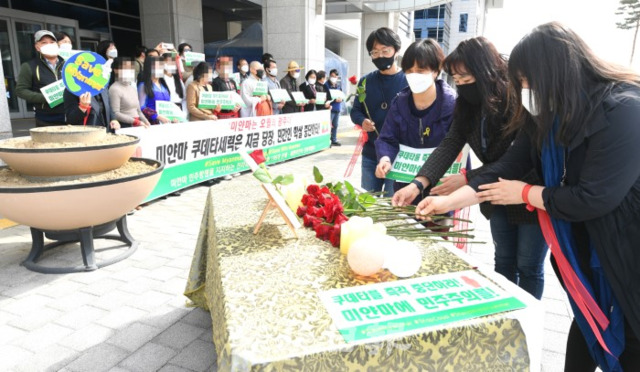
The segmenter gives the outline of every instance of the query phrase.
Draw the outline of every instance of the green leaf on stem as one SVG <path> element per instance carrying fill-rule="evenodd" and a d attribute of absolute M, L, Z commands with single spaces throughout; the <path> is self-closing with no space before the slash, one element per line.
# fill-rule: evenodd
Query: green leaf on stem
<path fill-rule="evenodd" d="M 317 184 L 320 184 L 323 180 L 324 178 L 317 167 L 315 165 L 313 169 L 314 179 Z"/>
<path fill-rule="evenodd" d="M 254 177 L 255 177 L 260 181 L 264 183 L 272 183 L 272 179 L 270 175 L 266 169 L 262 168 L 258 168 L 257 170 L 253 172 Z"/>

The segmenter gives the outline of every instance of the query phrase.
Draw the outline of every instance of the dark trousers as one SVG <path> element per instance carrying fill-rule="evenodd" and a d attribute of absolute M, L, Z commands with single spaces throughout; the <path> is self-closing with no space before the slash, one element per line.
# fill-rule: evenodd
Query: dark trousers
<path fill-rule="evenodd" d="M 66 125 L 66 123 L 64 122 L 50 122 L 41 120 L 37 118 L 35 119 L 36 123 L 36 127 L 58 126 L 62 125 Z"/>
<path fill-rule="evenodd" d="M 565 372 L 594 372 L 597 366 L 590 354 L 585 340 L 574 318 L 571 325 L 567 341 L 567 347 L 565 361 Z M 619 359 L 621 365 L 624 371 L 640 371 L 640 342 L 633 332 L 631 328 L 625 320 L 625 348 Z"/>

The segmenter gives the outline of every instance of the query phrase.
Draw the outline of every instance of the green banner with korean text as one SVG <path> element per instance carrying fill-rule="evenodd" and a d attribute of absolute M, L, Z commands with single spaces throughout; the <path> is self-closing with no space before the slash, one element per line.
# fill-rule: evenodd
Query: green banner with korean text
<path fill-rule="evenodd" d="M 58 80 L 55 82 L 45 86 L 40 89 L 46 100 L 49 106 L 52 108 L 57 106 L 63 102 L 63 98 L 64 92 L 66 88 L 64 84 L 63 80 Z"/>
<path fill-rule="evenodd" d="M 168 101 L 164 101 L 156 100 L 156 109 L 158 114 L 167 118 L 172 121 L 176 120 L 180 122 L 187 122 L 186 116 L 186 112 L 182 111 L 175 103 Z"/>
<path fill-rule="evenodd" d="M 203 121 L 153 126 L 149 128 L 126 128 L 118 130 L 118 134 L 131 134 L 140 137 L 140 143 L 135 156 L 159 160 L 164 163 L 165 169 L 156 187 L 145 201 L 151 200 L 187 187 L 209 180 L 250 169 L 237 152 L 263 148 L 268 165 L 314 153 L 329 148 L 331 123 L 328 110 L 310 112 L 269 116 L 228 119 L 213 121 Z"/>
<path fill-rule="evenodd" d="M 419 333 L 421 329 L 519 309 L 526 307 L 524 303 L 475 271 L 464 271 L 423 277 L 337 289 L 320 292 L 319 297 L 346 342 L 354 342 L 392 334 L 405 335 Z"/>
<path fill-rule="evenodd" d="M 418 172 L 434 150 L 436 148 L 426 148 L 418 149 L 400 144 L 398 153 L 386 178 L 395 180 L 401 182 L 409 183 L 414 179 Z M 468 146 L 465 146 L 445 174 L 446 175 L 452 175 L 460 173 L 460 170 L 466 166 L 468 154 Z"/>

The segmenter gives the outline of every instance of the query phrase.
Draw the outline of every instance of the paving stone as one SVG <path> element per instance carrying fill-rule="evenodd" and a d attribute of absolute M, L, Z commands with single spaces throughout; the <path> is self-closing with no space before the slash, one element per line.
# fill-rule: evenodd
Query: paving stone
<path fill-rule="evenodd" d="M 106 316 L 100 319 L 96 320 L 96 323 L 114 329 L 119 329 L 137 321 L 145 317 L 148 313 L 139 309 L 127 306 L 123 306 L 119 308 L 112 311 Z"/>
<path fill-rule="evenodd" d="M 148 270 L 138 268 L 134 267 L 128 267 L 124 269 L 124 270 L 112 273 L 111 278 L 119 280 L 126 282 L 130 281 L 148 273 Z"/>
<path fill-rule="evenodd" d="M 4 306 L 2 310 L 11 313 L 18 315 L 23 315 L 35 312 L 44 307 L 44 306 L 53 302 L 51 298 L 36 294 L 34 294 L 29 296 L 20 298 L 15 298 L 11 303 L 6 306 Z"/>
<path fill-rule="evenodd" d="M 27 335 L 27 331 L 19 328 L 14 327 L 10 325 L 2 324 L 4 325 L 0 325 L 0 346 L 5 345 L 23 336 Z"/>
<path fill-rule="evenodd" d="M 179 321 L 160 334 L 153 342 L 170 347 L 174 349 L 181 349 L 195 340 L 205 331 L 203 328 L 190 325 Z"/>
<path fill-rule="evenodd" d="M 0 371 L 9 371 L 16 365 L 23 361 L 28 360 L 33 357 L 34 353 L 30 351 L 24 349 L 13 345 L 6 345 L 0 347 L 0 356 L 2 356 L 0 359 Z"/>
<path fill-rule="evenodd" d="M 548 351 L 565 353 L 566 349 L 566 345 L 568 333 L 564 333 L 548 330 L 545 329 L 543 337 L 543 350 Z"/>
<path fill-rule="evenodd" d="M 120 363 L 119 366 L 136 372 L 150 372 L 159 370 L 163 366 L 172 358 L 177 354 L 174 350 L 165 346 L 153 343 L 148 343 Z"/>
<path fill-rule="evenodd" d="M 56 323 L 67 327 L 73 329 L 79 329 L 84 327 L 92 323 L 96 320 L 104 317 L 108 315 L 108 311 L 91 306 L 85 305 L 66 313 L 65 315 L 59 318 L 55 321 Z"/>
<path fill-rule="evenodd" d="M 99 298 L 96 296 L 81 292 L 75 292 L 50 302 L 48 305 L 53 308 L 64 311 L 72 311 L 84 305 L 91 304 Z"/>
<path fill-rule="evenodd" d="M 152 279 L 145 277 L 139 277 L 127 283 L 122 285 L 118 288 L 119 290 L 138 295 L 147 292 L 151 290 L 160 290 L 165 284 L 161 281 Z"/>
<path fill-rule="evenodd" d="M 144 310 L 150 312 L 165 304 L 171 300 L 173 296 L 168 294 L 156 291 L 149 291 L 137 296 L 130 302 L 130 306 Z"/>
<path fill-rule="evenodd" d="M 99 344 L 103 343 L 112 336 L 115 331 L 112 329 L 96 324 L 91 324 L 81 328 L 58 342 L 58 344 L 78 351 L 83 351 Z"/>
<path fill-rule="evenodd" d="M 169 364 L 167 365 L 166 365 L 159 370 L 159 372 L 193 372 L 193 370 L 183 368 L 175 365 Z"/>
<path fill-rule="evenodd" d="M 124 306 L 134 299 L 136 295 L 116 289 L 111 292 L 105 294 L 101 296 L 96 300 L 91 303 L 91 305 L 109 311 L 116 310 Z"/>
<path fill-rule="evenodd" d="M 215 362 L 217 357 L 214 345 L 198 339 L 194 341 L 186 347 L 175 357 L 169 363 L 194 371 L 208 371 Z"/>
<path fill-rule="evenodd" d="M 60 371 L 63 367 L 79 357 L 80 353 L 72 349 L 57 345 L 53 345 L 51 346 L 39 351 L 27 359 L 23 360 L 11 369 L 16 372 L 32 372 L 36 371 L 53 372 Z"/>
<path fill-rule="evenodd" d="M 565 353 L 559 353 L 551 351 L 543 350 L 542 355 L 542 371 L 547 372 L 564 372 Z M 566 349 L 562 349 L 563 351 Z"/>
<path fill-rule="evenodd" d="M 545 329 L 546 329 L 562 333 L 568 333 L 572 321 L 572 317 L 560 315 L 548 312 L 546 312 L 544 321 L 545 325 Z"/>
<path fill-rule="evenodd" d="M 129 370 L 124 368 L 118 367 L 117 366 L 115 367 L 110 369 L 109 372 L 132 372 Z"/>
<path fill-rule="evenodd" d="M 174 306 L 169 305 L 165 305 L 149 313 L 145 318 L 141 319 L 141 322 L 150 325 L 163 329 L 166 329 L 184 317 L 187 313 L 189 309 L 183 308 L 178 308 Z"/>
<path fill-rule="evenodd" d="M 207 311 L 200 308 L 191 308 L 186 316 L 184 317 L 182 321 L 188 324 L 196 326 L 203 328 L 211 328 L 212 321 L 211 318 L 211 314 Z"/>
<path fill-rule="evenodd" d="M 95 372 L 108 371 L 119 363 L 128 356 L 128 352 L 113 345 L 107 343 L 103 343 L 95 346 L 87 350 L 77 359 L 65 367 L 66 370 L 77 372 L 84 372 L 88 371 Z"/>
<path fill-rule="evenodd" d="M 104 279 L 82 286 L 79 290 L 83 292 L 97 296 L 101 296 L 125 284 L 125 282 L 118 280 L 110 278 L 102 278 Z"/>
<path fill-rule="evenodd" d="M 51 345 L 55 344 L 60 340 L 72 333 L 72 329 L 58 325 L 53 323 L 49 323 L 31 332 L 26 336 L 19 339 L 14 342 L 15 345 L 34 352 L 37 352 Z"/>
<path fill-rule="evenodd" d="M 570 314 L 568 307 L 570 307 L 568 303 L 562 300 L 551 299 L 547 298 L 543 298 L 543 305 L 546 312 L 564 316 L 569 316 Z"/>
<path fill-rule="evenodd" d="M 48 285 L 40 287 L 37 291 L 37 293 L 54 299 L 58 299 L 77 292 L 85 286 L 80 283 L 75 282 L 68 280 L 58 280 Z"/>
<path fill-rule="evenodd" d="M 154 254 L 150 254 L 150 257 L 146 258 L 146 259 L 141 261 L 134 264 L 133 267 L 140 268 L 148 270 L 154 270 L 165 266 L 169 259 L 161 257 L 156 256 L 154 252 Z"/>
<path fill-rule="evenodd" d="M 13 326 L 28 331 L 33 331 L 59 318 L 64 315 L 65 312 L 45 306 L 34 309 L 7 323 Z"/>
<path fill-rule="evenodd" d="M 173 295 L 183 295 L 186 285 L 186 281 L 182 278 L 175 277 L 165 282 L 160 286 L 156 289 L 161 292 Z"/>
<path fill-rule="evenodd" d="M 162 281 L 166 281 L 178 275 L 183 272 L 183 270 L 171 267 L 162 267 L 157 269 L 153 270 L 145 275 L 147 277 L 153 279 Z"/>
<path fill-rule="evenodd" d="M 133 352 L 156 337 L 163 330 L 143 323 L 136 322 L 116 332 L 107 342 L 117 346 L 128 351 Z"/>
<path fill-rule="evenodd" d="M 111 274 L 101 269 L 100 270 L 96 270 L 88 272 L 75 273 L 69 274 L 69 280 L 82 284 L 92 284 L 103 280 L 110 277 Z"/>

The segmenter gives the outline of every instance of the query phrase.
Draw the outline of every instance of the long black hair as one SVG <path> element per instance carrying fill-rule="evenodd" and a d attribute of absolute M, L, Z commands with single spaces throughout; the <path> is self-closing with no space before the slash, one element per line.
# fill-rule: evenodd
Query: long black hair
<path fill-rule="evenodd" d="M 450 75 L 459 73 L 461 68 L 465 68 L 467 72 L 475 78 L 477 87 L 482 97 L 482 102 L 480 106 L 474 106 L 458 95 L 454 111 L 454 121 L 459 122 L 469 130 L 482 111 L 485 114 L 489 123 L 505 121 L 501 118 L 511 116 L 508 103 L 508 81 L 507 74 L 508 68 L 506 58 L 500 54 L 492 43 L 483 36 L 463 40 L 443 61 L 443 68 Z"/>
<path fill-rule="evenodd" d="M 197 82 L 198 81 L 207 73 L 208 73 L 210 69 L 212 69 L 208 62 L 203 61 L 199 63 L 198 63 L 193 70 L 193 81 Z M 211 82 L 206 82 L 209 83 Z"/>
<path fill-rule="evenodd" d="M 179 75 L 176 70 L 172 75 L 174 82 L 176 92 L 180 98 L 184 98 L 184 93 L 182 81 Z M 175 59 L 173 59 L 173 57 L 171 53 L 166 53 L 162 55 L 162 61 L 166 62 L 167 61 L 173 61 L 175 64 Z M 162 80 L 164 81 L 165 77 L 163 76 Z"/>
<path fill-rule="evenodd" d="M 107 55 L 106 54 L 111 45 L 115 45 L 113 41 L 111 40 L 104 40 L 99 42 L 96 48 L 96 52 L 100 55 L 107 60 L 109 59 Z"/>
<path fill-rule="evenodd" d="M 144 66 L 142 76 L 142 82 L 144 85 L 144 89 L 147 96 L 152 99 L 154 98 L 153 85 L 153 69 L 157 61 L 158 62 L 162 62 L 162 59 L 157 57 L 150 56 L 145 58 Z M 168 87 L 163 79 L 159 79 L 160 84 L 164 86 L 168 91 Z"/>
<path fill-rule="evenodd" d="M 582 132 L 583 127 L 603 99 L 617 83 L 627 83 L 640 86 L 640 77 L 630 69 L 607 62 L 597 56 L 575 32 L 557 22 L 551 22 L 536 27 L 515 46 L 511 54 L 508 67 L 511 84 L 511 97 L 516 107 L 516 113 L 509 127 L 512 132 L 524 127 L 532 136 L 539 149 L 551 130 L 555 119 L 560 119 L 556 140 L 566 146 L 575 135 Z M 539 113 L 534 117 L 526 113 L 522 105 L 521 89 L 523 77 L 527 80 L 532 98 Z"/>

